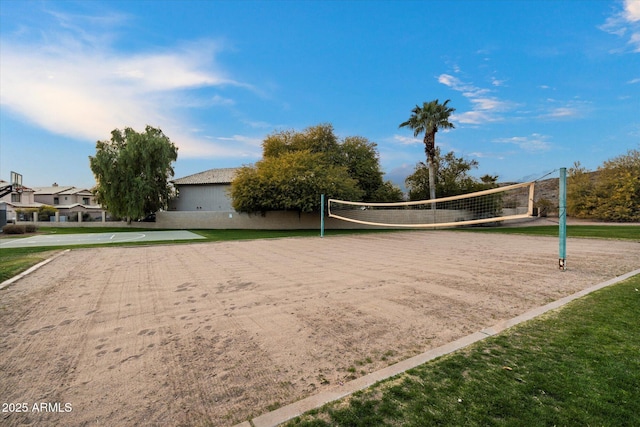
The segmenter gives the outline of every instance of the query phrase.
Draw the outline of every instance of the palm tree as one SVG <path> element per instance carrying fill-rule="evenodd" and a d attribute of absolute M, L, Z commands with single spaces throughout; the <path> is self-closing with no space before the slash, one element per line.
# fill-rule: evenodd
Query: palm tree
<path fill-rule="evenodd" d="M 446 105 L 451 101 L 448 99 L 441 105 L 437 99 L 430 102 L 424 102 L 422 107 L 417 105 L 412 111 L 411 117 L 406 121 L 399 125 L 399 127 L 408 127 L 414 130 L 414 138 L 424 132 L 424 143 L 429 175 L 430 199 L 436 199 L 435 170 L 435 161 L 437 153 L 435 147 L 435 134 L 440 129 L 445 129 L 454 128 L 454 125 L 447 119 L 456 110 Z"/>

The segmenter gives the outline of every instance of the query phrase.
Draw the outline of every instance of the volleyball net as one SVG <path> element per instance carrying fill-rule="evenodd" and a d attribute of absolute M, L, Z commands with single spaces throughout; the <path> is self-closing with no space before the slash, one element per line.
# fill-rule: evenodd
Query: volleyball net
<path fill-rule="evenodd" d="M 329 199 L 327 212 L 329 217 L 356 223 L 375 226 L 417 228 L 424 227 L 448 227 L 488 223 L 527 218 L 534 215 L 534 192 L 535 182 L 527 182 L 461 195 L 428 200 L 390 203 L 371 203 Z"/>

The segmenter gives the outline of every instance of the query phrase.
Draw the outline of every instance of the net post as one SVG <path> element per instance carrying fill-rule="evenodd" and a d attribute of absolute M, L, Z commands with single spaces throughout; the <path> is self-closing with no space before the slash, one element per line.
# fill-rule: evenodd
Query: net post
<path fill-rule="evenodd" d="M 559 269 L 563 271 L 566 270 L 566 168 L 560 168 L 559 187 Z"/>
<path fill-rule="evenodd" d="M 528 206 L 527 207 L 528 211 L 527 212 L 529 216 L 533 216 L 534 206 L 534 198 L 535 186 L 535 182 L 532 182 L 529 188 Z"/>
<path fill-rule="evenodd" d="M 325 225 L 325 195 L 321 193 L 321 206 L 320 215 L 321 219 L 320 234 L 320 238 L 324 237 Z"/>

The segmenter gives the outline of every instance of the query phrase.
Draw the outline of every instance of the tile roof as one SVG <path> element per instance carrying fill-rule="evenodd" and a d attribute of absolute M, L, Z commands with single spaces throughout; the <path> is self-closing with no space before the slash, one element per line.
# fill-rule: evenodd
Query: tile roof
<path fill-rule="evenodd" d="M 35 187 L 35 194 L 38 195 L 67 194 L 65 195 L 80 194 L 84 193 L 87 194 L 91 194 L 89 190 L 75 187 L 73 186 L 51 186 L 49 187 Z"/>
<path fill-rule="evenodd" d="M 6 188 L 7 187 L 11 185 L 13 185 L 8 182 L 3 180 L 0 180 L 0 189 Z M 34 190 L 30 188 L 23 185 L 20 186 L 20 187 L 23 192 L 25 191 L 29 192 L 30 191 L 34 191 Z M 14 192 L 16 192 L 15 190 L 14 188 Z"/>
<path fill-rule="evenodd" d="M 215 184 L 230 184 L 239 168 L 220 168 L 216 169 L 212 169 L 184 177 L 173 180 L 172 182 L 177 185 L 192 185 Z"/>

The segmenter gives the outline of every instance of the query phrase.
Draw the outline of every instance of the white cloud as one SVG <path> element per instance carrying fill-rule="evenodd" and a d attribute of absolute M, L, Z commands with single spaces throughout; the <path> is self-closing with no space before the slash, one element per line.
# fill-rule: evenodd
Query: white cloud
<path fill-rule="evenodd" d="M 631 52 L 640 53 L 640 1 L 636 0 L 624 0 L 622 3 L 622 10 L 619 10 L 611 16 L 607 18 L 604 24 L 598 27 L 604 31 L 616 35 L 621 38 L 626 39 L 627 49 L 616 49 L 614 53 L 627 52 L 629 48 Z"/>
<path fill-rule="evenodd" d="M 454 122 L 458 122 L 466 124 L 481 124 L 491 122 L 499 121 L 500 119 L 486 112 L 480 111 L 470 111 L 458 114 L 453 114 L 450 119 Z"/>
<path fill-rule="evenodd" d="M 578 115 L 578 113 L 576 109 L 567 107 L 560 107 L 552 110 L 547 116 L 548 117 L 559 118 L 574 117 Z"/>
<path fill-rule="evenodd" d="M 640 1 L 636 0 L 625 0 L 625 15 L 627 20 L 631 22 L 635 22 L 640 21 Z"/>
<path fill-rule="evenodd" d="M 471 99 L 471 101 L 474 105 L 474 109 L 485 111 L 503 111 L 508 109 L 508 103 L 499 100 L 495 98 L 477 98 L 475 99 Z"/>
<path fill-rule="evenodd" d="M 421 144 L 423 143 L 423 139 L 419 138 L 402 136 L 403 135 L 394 135 L 393 137 L 393 141 L 400 144 L 405 145 L 410 145 Z"/>
<path fill-rule="evenodd" d="M 460 80 L 457 78 L 448 74 L 441 74 L 438 78 L 438 82 L 447 86 L 455 88 L 460 85 Z"/>
<path fill-rule="evenodd" d="M 492 77 L 492 85 L 497 86 L 495 87 L 500 87 L 505 85 L 506 81 L 507 80 L 501 80 L 497 79 L 494 77 Z"/>
<path fill-rule="evenodd" d="M 200 156 L 231 155 L 253 150 L 253 144 L 238 139 L 235 144 L 213 144 L 190 130 L 194 127 L 182 114 L 181 109 L 215 105 L 230 106 L 235 103 L 232 99 L 218 95 L 210 95 L 208 99 L 198 99 L 189 91 L 196 88 L 219 88 L 232 86 L 251 89 L 250 85 L 235 81 L 219 70 L 215 62 L 215 55 L 222 47 L 214 41 L 203 40 L 177 46 L 167 52 L 119 53 L 110 47 L 114 37 L 108 28 L 99 27 L 91 31 L 83 29 L 84 22 L 76 22 L 74 15 L 54 14 L 59 26 L 47 32 L 35 41 L 21 36 L 5 37 L 0 42 L 0 87 L 0 103 L 2 107 L 53 133 L 94 141 L 107 138 L 113 128 L 131 127 L 142 130 L 146 124 L 160 127 L 179 147 L 181 155 L 188 157 Z M 111 25 L 119 20 L 112 18 L 104 23 Z M 34 32 L 22 32 L 30 36 Z"/>
<path fill-rule="evenodd" d="M 154 54 L 138 55 L 134 57 L 125 57 L 113 58 L 109 64 L 112 68 L 115 79 L 124 84 L 135 85 L 140 91 L 160 91 L 208 86 L 217 86 L 227 84 L 234 84 L 235 82 L 205 69 L 206 65 L 201 62 L 200 55 L 206 57 L 212 56 L 211 48 L 204 44 L 199 55 L 184 50 L 165 54 Z"/>
<path fill-rule="evenodd" d="M 454 123 L 455 121 L 465 124 L 479 124 L 504 120 L 499 113 L 507 111 L 511 109 L 513 105 L 507 101 L 503 101 L 494 96 L 490 96 L 491 90 L 475 86 L 474 84 L 465 82 L 455 76 L 448 74 L 440 74 L 437 81 L 459 92 L 471 102 L 473 110 L 465 112 L 452 114 L 451 119 Z M 493 79 L 492 84 L 497 87 L 502 85 L 502 81 Z"/>
<path fill-rule="evenodd" d="M 589 111 L 591 103 L 589 102 L 576 99 L 564 102 L 553 99 L 546 99 L 549 105 L 545 107 L 546 111 L 538 116 L 538 118 L 543 119 L 559 120 L 581 118 L 585 116 Z"/>
<path fill-rule="evenodd" d="M 503 160 L 506 158 L 503 154 L 499 154 L 487 152 L 472 152 L 468 154 L 470 155 L 469 156 L 480 158 L 485 158 Z"/>
<path fill-rule="evenodd" d="M 448 86 L 457 91 L 462 92 L 465 97 L 472 98 L 480 96 L 486 94 L 490 90 L 477 87 L 472 84 L 463 82 L 463 81 L 456 77 L 448 74 L 442 74 L 438 77 L 438 81 L 442 84 Z"/>
<path fill-rule="evenodd" d="M 534 133 L 529 136 L 517 136 L 506 138 L 502 138 L 494 139 L 493 142 L 499 143 L 512 144 L 516 145 L 525 151 L 530 152 L 548 151 L 551 147 L 550 143 L 548 141 L 548 136 L 543 135 L 536 133 Z"/>

